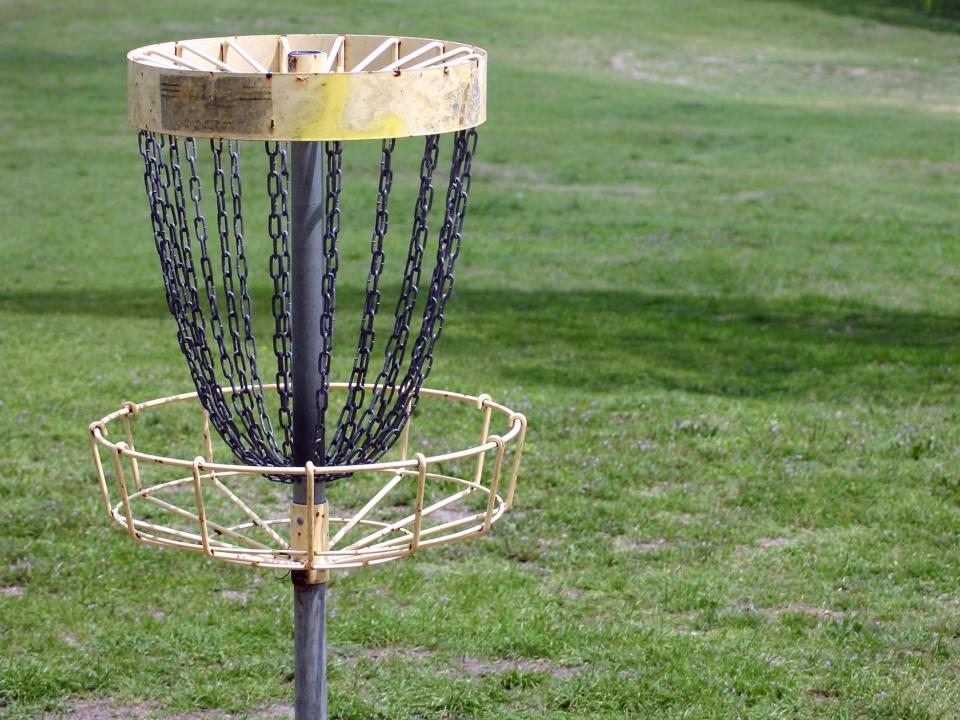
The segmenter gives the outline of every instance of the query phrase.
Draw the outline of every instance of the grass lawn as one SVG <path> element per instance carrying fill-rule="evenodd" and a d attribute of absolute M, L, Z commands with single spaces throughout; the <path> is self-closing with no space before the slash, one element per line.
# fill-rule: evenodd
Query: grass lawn
<path fill-rule="evenodd" d="M 489 121 L 482 130 L 458 282 L 430 386 L 490 394 L 529 416 L 530 428 L 515 512 L 485 540 L 428 552 L 382 568 L 336 576 L 332 583 L 330 693 L 333 718 L 960 718 L 960 402 L 960 244 L 957 240 L 960 163 L 960 23 L 931 19 L 890 3 L 767 0 L 415 3 L 382 0 L 315 4 L 5 0 L 0 3 L 0 672 L 0 717 L 56 716 L 263 717 L 288 713 L 292 692 L 290 580 L 133 544 L 101 513 L 85 425 L 121 404 L 192 389 L 166 308 L 150 230 L 134 131 L 126 124 L 124 51 L 162 39 L 282 31 L 388 32 L 471 41 L 491 51 Z M 370 152 L 350 145 L 344 155 L 356 198 L 345 211 L 343 298 L 359 306 L 375 177 L 350 159 Z M 406 245 L 404 222 L 387 243 L 389 275 Z M 266 309 L 271 289 L 262 254 L 253 299 Z M 427 419 L 420 426 L 441 442 L 445 425 Z"/>

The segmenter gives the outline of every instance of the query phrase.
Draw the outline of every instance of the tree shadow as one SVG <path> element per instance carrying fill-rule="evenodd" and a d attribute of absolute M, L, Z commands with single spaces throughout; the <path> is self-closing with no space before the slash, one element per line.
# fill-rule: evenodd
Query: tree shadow
<path fill-rule="evenodd" d="M 645 388 L 739 397 L 791 397 L 827 400 L 863 397 L 886 403 L 950 400 L 956 393 L 953 363 L 960 338 L 960 317 L 917 313 L 814 296 L 796 300 L 774 301 L 748 296 L 723 297 L 610 290 L 537 291 L 458 288 L 449 307 L 447 328 L 437 350 L 447 368 L 468 367 L 488 382 L 590 389 L 602 393 L 628 392 Z M 23 314 L 73 314 L 119 318 L 162 318 L 168 314 L 162 297 L 120 290 L 49 290 L 0 293 L 0 310 Z M 362 301 L 362 289 L 348 286 L 337 292 L 347 318 Z M 257 288 L 254 306 L 269 308 L 268 289 Z M 391 315 L 392 305 L 385 299 L 382 315 Z M 258 327 L 268 333 L 271 326 L 260 317 Z M 356 323 L 345 323 L 345 331 L 353 335 Z M 338 349 L 348 352 L 346 341 Z"/>
<path fill-rule="evenodd" d="M 645 386 L 696 393 L 749 397 L 787 396 L 849 399 L 858 396 L 898 403 L 924 394 L 929 401 L 937 395 L 952 398 L 956 391 L 952 365 L 960 333 L 959 318 L 926 313 L 913 313 L 819 297 L 790 301 L 772 301 L 750 296 L 722 297 L 606 291 L 495 294 L 466 291 L 458 299 L 458 312 L 468 317 L 454 321 L 477 331 L 460 332 L 450 345 L 462 344 L 461 356 L 482 340 L 497 350 L 498 372 L 524 384 L 545 383 L 612 391 Z"/>
<path fill-rule="evenodd" d="M 925 10 L 922 0 L 777 0 L 820 10 L 831 14 L 857 18 L 897 26 L 921 29 L 937 32 L 952 33 L 960 32 L 960 0 L 935 0 L 930 11 Z"/>

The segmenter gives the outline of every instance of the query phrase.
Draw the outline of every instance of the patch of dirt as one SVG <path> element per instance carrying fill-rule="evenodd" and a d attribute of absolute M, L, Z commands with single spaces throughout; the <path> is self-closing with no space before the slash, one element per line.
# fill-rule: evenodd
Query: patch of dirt
<path fill-rule="evenodd" d="M 672 544 L 664 538 L 655 539 L 647 541 L 642 541 L 635 539 L 621 536 L 614 539 L 614 547 L 618 550 L 622 551 L 643 552 L 654 552 L 672 547 Z"/>
<path fill-rule="evenodd" d="M 743 191 L 736 193 L 733 197 L 734 202 L 739 203 L 743 203 L 756 202 L 769 199 L 773 197 L 773 193 L 767 191 L 754 190 L 750 191 Z"/>
<path fill-rule="evenodd" d="M 285 704 L 277 704 L 260 711 L 255 717 L 259 720 L 276 719 L 283 718 L 288 719 L 294 717 L 294 706 Z"/>
<path fill-rule="evenodd" d="M 756 541 L 757 547 L 764 550 L 788 546 L 794 542 L 792 539 L 783 537 L 776 537 L 774 538 L 762 538 Z"/>
<path fill-rule="evenodd" d="M 250 593 L 245 591 L 230 590 L 229 589 L 221 591 L 220 595 L 227 600 L 239 603 L 244 607 L 246 607 Z"/>
<path fill-rule="evenodd" d="M 942 105 L 954 105 L 951 95 L 919 72 L 914 63 L 876 67 L 820 62 L 795 62 L 779 56 L 767 57 L 761 54 L 748 56 L 688 55 L 664 58 L 650 58 L 628 50 L 610 56 L 609 67 L 611 71 L 635 80 L 682 87 L 695 86 L 716 90 L 725 85 L 736 86 L 738 93 L 744 86 L 760 93 L 789 88 L 818 87 L 822 90 L 824 82 L 837 89 L 856 88 L 856 94 L 840 99 L 841 105 L 870 98 L 874 101 L 915 104 L 919 93 L 926 99 L 925 107 L 936 106 L 936 100 Z"/>
<path fill-rule="evenodd" d="M 757 550 L 764 551 L 793 546 L 803 539 L 800 537 L 779 537 L 760 538 L 751 545 L 740 545 L 735 549 L 740 553 L 748 553 Z"/>
<path fill-rule="evenodd" d="M 520 181 L 536 183 L 537 182 L 546 182 L 548 179 L 545 175 L 527 167 L 518 165 L 490 163 L 479 161 L 473 164 L 484 177 L 488 177 L 497 180 Z"/>
<path fill-rule="evenodd" d="M 457 508 L 445 507 L 447 508 L 441 508 L 431 513 L 427 517 L 432 518 L 436 518 L 440 523 L 444 523 L 464 519 L 477 513 L 471 511 Z"/>
<path fill-rule="evenodd" d="M 654 498 L 661 497 L 667 493 L 670 488 L 670 482 L 663 481 L 635 492 L 635 495 L 642 498 Z"/>
<path fill-rule="evenodd" d="M 204 710 L 183 714 L 170 715 L 146 704 L 126 705 L 107 700 L 81 700 L 71 703 L 72 708 L 64 713 L 47 713 L 44 717 L 49 720 L 139 720 L 148 716 L 153 716 L 167 720 L 238 720 L 243 717 L 253 720 L 265 720 L 279 718 L 292 718 L 294 711 L 292 705 L 278 704 L 253 713 L 231 714 L 213 710 Z"/>
<path fill-rule="evenodd" d="M 785 614 L 798 614 L 810 616 L 823 620 L 836 622 L 843 618 L 842 612 L 822 607 L 815 607 L 799 603 L 783 607 L 779 607 L 759 610 L 764 613 L 773 616 L 779 616 Z"/>
<path fill-rule="evenodd" d="M 478 677 L 501 674 L 512 671 L 535 672 L 544 673 L 558 679 L 567 679 L 577 676 L 585 669 L 581 666 L 560 665 L 544 658 L 532 659 L 507 659 L 491 660 L 462 656 L 444 673 L 472 677 Z M 391 647 L 366 649 L 361 652 L 363 657 L 372 660 L 395 658 L 406 660 L 415 660 L 435 656 L 435 651 L 422 647 Z"/>
<path fill-rule="evenodd" d="M 957 613 L 960 609 L 960 598 L 952 595 L 945 596 L 940 596 L 936 598 L 936 603 L 942 610 L 952 614 Z"/>
<path fill-rule="evenodd" d="M 152 711 L 148 705 L 119 705 L 107 700 L 98 700 L 96 701 L 78 701 L 71 704 L 73 708 L 65 713 L 55 714 L 48 713 L 44 716 L 49 719 L 58 718 L 65 718 L 71 720 L 125 720 L 135 718 L 140 719 Z"/>
<path fill-rule="evenodd" d="M 372 660 L 377 660 L 396 657 L 408 659 L 422 657 L 428 657 L 434 654 L 434 651 L 421 647 L 416 647 L 412 648 L 406 647 L 388 646 L 388 647 L 365 649 L 362 653 L 363 657 Z"/>
<path fill-rule="evenodd" d="M 31 563 L 29 558 L 23 557 L 10 564 L 8 567 L 11 572 L 16 572 L 29 570 L 31 567 Z"/>
<path fill-rule="evenodd" d="M 671 63 L 662 62 L 658 63 L 643 62 L 632 51 L 625 51 L 614 55 L 611 59 L 611 68 L 615 71 L 621 73 L 638 80 L 678 86 L 687 86 L 691 84 L 691 78 L 681 75 L 675 75 L 671 76 L 667 73 L 675 72 L 677 68 Z"/>
<path fill-rule="evenodd" d="M 512 165 L 484 165 L 476 163 L 484 169 L 483 175 L 492 177 L 503 185 L 520 192 L 574 193 L 596 197 L 614 196 L 632 198 L 650 197 L 656 194 L 657 188 L 650 186 L 642 186 L 628 183 L 606 184 L 563 183 L 550 179 L 546 176 L 531 169 Z"/>
<path fill-rule="evenodd" d="M 609 184 L 585 184 L 581 183 L 561 184 L 536 183 L 532 184 L 513 185 L 517 189 L 532 192 L 572 193 L 583 196 L 600 197 L 598 198 L 611 197 L 638 198 L 651 197 L 657 193 L 655 187 L 623 183 L 617 185 Z"/>
<path fill-rule="evenodd" d="M 584 668 L 580 666 L 569 666 L 559 665 L 546 659 L 486 660 L 468 657 L 464 657 L 459 660 L 458 665 L 465 675 L 472 677 L 500 674 L 511 671 L 535 672 L 544 673 L 558 679 L 570 679 L 582 673 Z"/>
<path fill-rule="evenodd" d="M 19 586 L 7 586 L 3 587 L 0 587 L 0 595 L 11 597 L 22 597 L 25 591 L 23 587 Z"/>

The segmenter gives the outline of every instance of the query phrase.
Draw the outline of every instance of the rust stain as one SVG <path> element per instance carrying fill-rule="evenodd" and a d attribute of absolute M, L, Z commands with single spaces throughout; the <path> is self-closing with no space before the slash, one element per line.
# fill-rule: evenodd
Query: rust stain
<path fill-rule="evenodd" d="M 470 93 L 470 86 L 464 86 L 463 95 L 460 105 L 460 110 L 458 120 L 459 125 L 463 126 L 466 115 Z"/>

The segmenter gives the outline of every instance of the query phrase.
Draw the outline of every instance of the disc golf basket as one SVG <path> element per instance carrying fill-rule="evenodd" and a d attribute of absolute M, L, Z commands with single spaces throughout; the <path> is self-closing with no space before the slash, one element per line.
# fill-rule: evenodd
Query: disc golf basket
<path fill-rule="evenodd" d="M 429 547 L 484 535 L 513 503 L 527 420 L 484 394 L 473 396 L 424 388 L 453 288 L 479 125 L 485 120 L 486 53 L 478 47 L 436 40 L 386 36 L 274 35 L 199 39 L 146 46 L 128 54 L 129 107 L 145 168 L 143 177 L 166 298 L 195 391 L 143 402 L 127 402 L 88 428 L 104 506 L 111 519 L 140 542 L 193 551 L 222 562 L 291 571 L 294 589 L 296 718 L 326 718 L 324 599 L 328 572 L 391 562 Z M 357 338 L 347 381 L 332 382 L 344 166 L 364 139 L 380 142 L 379 166 L 366 169 L 376 180 L 369 256 L 363 263 L 367 277 L 360 318 L 337 335 Z M 413 206 L 401 244 L 386 242 L 398 212 L 390 206 L 393 187 L 408 176 Z M 412 418 L 434 404 L 443 433 L 415 442 Z M 394 168 L 398 137 L 423 145 L 418 167 Z M 253 312 L 259 283 L 269 284 L 269 315 Z M 395 302 L 383 280 L 388 265 L 395 265 L 400 278 Z M 255 327 L 270 327 L 271 343 L 257 342 Z M 413 450 L 428 443 L 442 449 L 431 455 Z M 376 324 L 384 300 L 393 316 Z"/>

